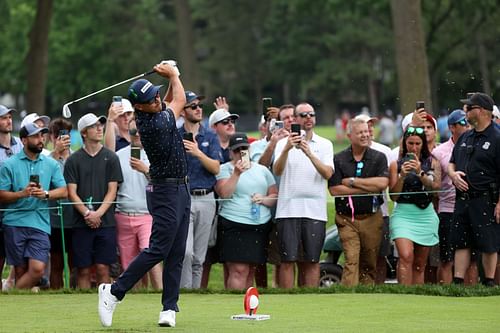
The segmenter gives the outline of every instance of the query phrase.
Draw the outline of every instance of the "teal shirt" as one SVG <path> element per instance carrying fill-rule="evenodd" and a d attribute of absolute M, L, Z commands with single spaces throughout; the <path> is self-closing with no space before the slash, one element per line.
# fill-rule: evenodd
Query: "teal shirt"
<path fill-rule="evenodd" d="M 274 178 L 270 171 L 265 167 L 257 163 L 251 162 L 252 167 L 240 175 L 235 191 L 230 199 L 223 200 L 219 214 L 228 220 L 239 223 L 254 225 L 266 224 L 271 218 L 271 211 L 269 207 L 260 204 L 260 218 L 257 220 L 253 220 L 251 214 L 251 196 L 255 193 L 266 195 L 270 186 L 275 184 Z M 217 176 L 217 180 L 226 179 L 230 177 L 234 169 L 233 163 L 229 162 L 221 165 L 220 172 Z"/>
<path fill-rule="evenodd" d="M 23 151 L 6 160 L 0 169 L 0 190 L 15 192 L 24 190 L 29 183 L 30 175 L 35 174 L 39 175 L 40 182 L 42 189 L 47 190 L 66 186 L 65 180 L 58 164 L 55 160 L 49 157 L 39 154 L 36 160 L 30 160 Z M 32 197 L 27 197 L 6 205 L 3 220 L 4 225 L 19 227 L 29 227 L 38 229 L 50 235 L 50 220 L 48 206 L 48 201 Z"/>

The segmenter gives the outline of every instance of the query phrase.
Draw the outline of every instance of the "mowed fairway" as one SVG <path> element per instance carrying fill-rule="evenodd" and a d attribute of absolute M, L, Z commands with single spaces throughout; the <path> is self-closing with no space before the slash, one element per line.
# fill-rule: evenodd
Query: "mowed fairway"
<path fill-rule="evenodd" d="M 112 328 L 101 328 L 97 314 L 97 294 L 45 294 L 32 295 L 0 295 L 0 332 L 163 332 L 167 331 L 190 332 L 370 332 L 500 332 L 500 296 L 482 297 L 448 297 L 409 295 L 377 294 L 277 294 L 261 295 L 259 313 L 271 315 L 271 320 L 256 322 L 230 320 L 230 315 L 243 313 L 243 299 L 242 295 L 198 294 L 182 294 L 180 303 L 181 311 L 177 317 L 177 327 L 174 329 L 157 327 L 156 323 L 160 309 L 160 294 L 131 294 L 117 307 Z"/>

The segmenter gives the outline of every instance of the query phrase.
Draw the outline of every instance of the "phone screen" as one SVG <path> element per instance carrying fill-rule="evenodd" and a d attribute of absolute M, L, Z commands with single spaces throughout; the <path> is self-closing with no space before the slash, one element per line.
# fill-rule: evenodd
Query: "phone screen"
<path fill-rule="evenodd" d="M 70 134 L 69 133 L 69 131 L 64 129 L 61 129 L 59 132 L 59 137 L 66 135 Z"/>
<path fill-rule="evenodd" d="M 29 181 L 33 183 L 36 183 L 38 187 L 40 187 L 39 180 L 39 175 L 37 174 L 34 174 L 30 175 Z"/>
<path fill-rule="evenodd" d="M 418 110 L 424 108 L 425 108 L 425 104 L 424 101 L 417 101 L 416 104 L 416 110 Z"/>
<path fill-rule="evenodd" d="M 194 142 L 193 135 L 193 133 L 189 132 L 184 132 L 183 137 L 183 139 L 189 141 Z"/>
<path fill-rule="evenodd" d="M 291 124 L 291 129 L 292 133 L 296 133 L 300 135 L 301 133 L 301 129 L 300 124 Z"/>
<path fill-rule="evenodd" d="M 113 96 L 113 103 L 116 103 L 121 104 L 122 102 L 122 96 Z"/>

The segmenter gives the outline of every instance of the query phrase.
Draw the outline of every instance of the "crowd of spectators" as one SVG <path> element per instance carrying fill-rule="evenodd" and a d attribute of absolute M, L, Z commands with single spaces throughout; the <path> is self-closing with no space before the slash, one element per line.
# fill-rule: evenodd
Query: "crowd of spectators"
<path fill-rule="evenodd" d="M 231 113 L 226 98 L 217 97 L 206 128 L 202 125 L 204 96 L 186 90 L 186 100 L 179 129 L 185 150 L 191 198 L 190 220 L 180 284 L 182 288 L 207 288 L 212 263 L 223 263 L 225 288 L 244 289 L 255 284 L 267 287 L 267 277 L 260 279 L 258 271 L 267 273 L 266 264 L 274 264 L 273 285 L 288 289 L 297 286 L 318 287 L 320 275 L 319 263 L 326 231 L 328 192 L 335 198 L 335 220 L 344 252 L 342 284 L 348 285 L 384 283 L 386 258 L 393 243 L 398 258 L 397 279 L 400 284 L 449 283 L 483 284 L 492 287 L 498 284 L 498 254 L 500 250 L 500 145 L 499 112 L 490 96 L 476 92 L 461 100 L 463 106 L 438 121 L 422 106 L 402 119 L 400 140 L 394 147 L 392 112 L 386 112 L 381 119 L 364 114 L 351 118 L 344 115 L 341 135 L 349 140 L 348 148 L 334 155 L 333 143 L 315 132 L 317 110 L 307 103 L 268 108 L 263 116 L 262 138 L 251 143 L 245 134 L 236 132 L 237 114 Z M 13 135 L 12 114 L 17 111 L 0 105 L 0 201 L 1 207 L 0 272 L 6 264 L 12 266 L 3 288 L 34 289 L 48 285 L 56 290 L 62 287 L 65 260 L 73 272 L 71 286 L 86 289 L 115 279 L 140 252 L 148 248 L 151 235 L 152 221 L 145 192 L 150 180 L 149 159 L 142 146 L 132 104 L 126 99 L 111 104 L 106 117 L 89 113 L 78 119 L 77 128 L 83 139 L 83 147 L 73 152 L 70 146 L 71 122 L 62 118 L 51 119 L 33 113 L 24 118 L 18 137 Z M 151 269 L 138 286 L 163 289 L 161 263 Z M 380 143 L 375 142 L 374 126 L 380 126 Z M 447 135 L 437 143 L 438 128 Z M 390 198 L 395 203 L 391 214 L 388 207 Z M 482 266 L 483 276 L 478 276 L 478 266 Z"/>

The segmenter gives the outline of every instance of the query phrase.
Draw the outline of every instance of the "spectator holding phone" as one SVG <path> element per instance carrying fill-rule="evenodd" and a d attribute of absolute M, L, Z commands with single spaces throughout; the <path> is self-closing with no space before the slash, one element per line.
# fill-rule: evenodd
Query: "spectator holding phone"
<path fill-rule="evenodd" d="M 216 210 L 216 204 L 214 195 L 215 177 L 220 172 L 220 162 L 222 157 L 220 144 L 216 134 L 203 127 L 201 123 L 203 119 L 203 106 L 202 101 L 205 96 L 198 95 L 191 91 L 185 91 L 186 103 L 181 113 L 184 118 L 184 125 L 178 130 L 183 137 L 183 143 L 187 154 L 186 156 L 188 169 L 189 185 L 191 197 L 190 220 L 188 234 L 181 278 L 181 288 L 196 289 L 200 288 L 203 268 L 203 264 L 205 260 L 212 223 Z"/>
<path fill-rule="evenodd" d="M 129 100 L 121 97 L 122 96 L 114 96 L 111 104 L 108 110 L 108 115 L 105 129 L 104 146 L 109 149 L 116 152 L 125 147 L 130 145 L 131 139 L 128 129 L 129 123 L 133 116 L 134 110 Z"/>
<path fill-rule="evenodd" d="M 250 162 L 249 155 L 249 144 L 246 135 L 242 133 L 235 133 L 230 139 L 229 147 L 231 156 L 231 161 L 221 165 L 221 171 L 217 176 L 217 183 L 215 189 L 220 197 L 227 200 L 222 201 L 219 216 L 219 222 L 221 227 L 222 241 L 220 246 L 222 262 L 226 263 L 228 270 L 227 288 L 243 290 L 249 287 L 253 284 L 255 265 L 266 263 L 266 255 L 268 236 L 270 228 L 271 212 L 270 208 L 276 204 L 277 190 L 273 176 L 267 168 L 255 162 Z"/>
<path fill-rule="evenodd" d="M 430 248 L 438 243 L 438 229 L 439 219 L 431 203 L 435 194 L 426 191 L 435 191 L 440 188 L 441 178 L 441 169 L 438 161 L 432 156 L 426 143 L 426 135 L 423 127 L 408 126 L 403 136 L 402 145 L 402 156 L 399 160 L 391 163 L 390 168 L 390 187 L 391 197 L 397 204 L 391 216 L 390 225 L 391 239 L 395 241 L 399 256 L 399 260 L 397 270 L 399 283 L 404 285 L 423 284 L 426 264 Z"/>
<path fill-rule="evenodd" d="M 50 245 L 49 236 L 51 232 L 48 205 L 48 200 L 63 198 L 67 196 L 66 184 L 59 166 L 53 159 L 41 154 L 44 146 L 44 136 L 49 130 L 45 127 L 40 127 L 33 123 L 28 123 L 20 129 L 19 135 L 24 146 L 22 151 L 4 162 L 0 170 L 0 201 L 6 204 L 7 210 L 4 214 L 3 223 L 7 262 L 14 266 L 16 289 L 30 289 L 38 283 L 44 272 L 49 256 Z"/>

